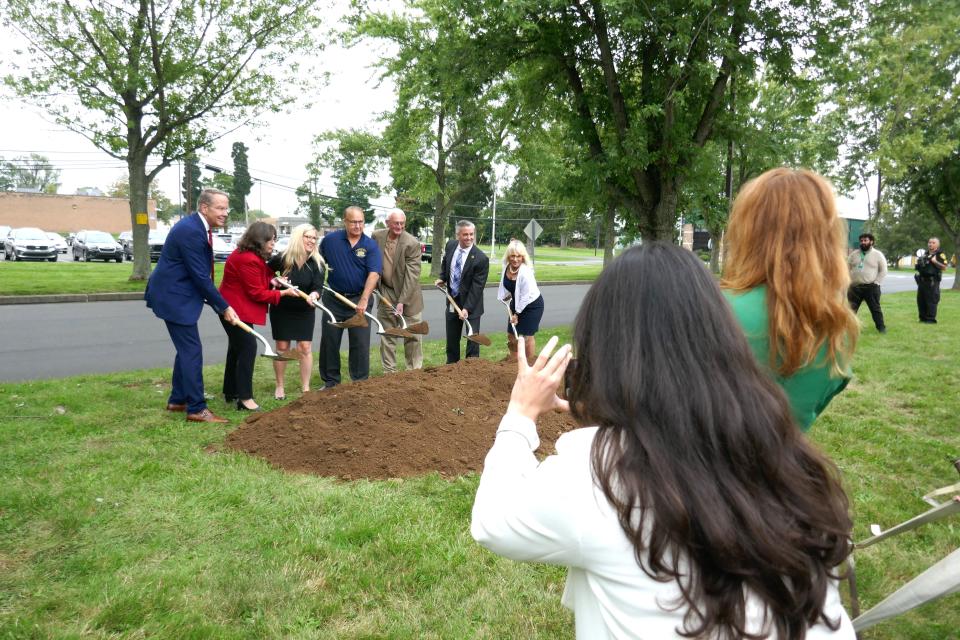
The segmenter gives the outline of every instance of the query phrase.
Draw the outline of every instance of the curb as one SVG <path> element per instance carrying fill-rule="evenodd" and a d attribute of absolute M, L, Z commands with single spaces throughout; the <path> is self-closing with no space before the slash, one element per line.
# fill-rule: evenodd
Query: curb
<path fill-rule="evenodd" d="M 143 292 L 117 292 L 115 293 L 62 294 L 32 295 L 18 295 L 0 296 L 0 305 L 46 304 L 51 303 L 72 303 L 128 301 L 133 300 L 143 300 Z M 593 280 L 572 280 L 568 281 L 539 282 L 538 287 L 569 285 L 591 285 Z M 422 285 L 422 291 L 435 290 L 434 285 Z M 486 288 L 497 288 L 500 283 L 488 284 Z"/>
<path fill-rule="evenodd" d="M 0 305 L 38 304 L 49 303 L 63 303 L 86 302 L 143 300 L 143 292 L 120 292 L 116 293 L 63 294 L 31 295 L 22 295 L 0 296 Z"/>

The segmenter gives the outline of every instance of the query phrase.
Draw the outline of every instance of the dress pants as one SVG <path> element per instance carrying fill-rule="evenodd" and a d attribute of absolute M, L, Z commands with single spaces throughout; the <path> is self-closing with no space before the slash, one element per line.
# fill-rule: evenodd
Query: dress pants
<path fill-rule="evenodd" d="M 396 358 L 396 351 L 397 345 L 401 338 L 387 335 L 380 335 L 380 353 L 384 373 L 389 373 L 397 371 Z M 410 338 L 403 338 L 404 352 L 407 370 L 422 369 L 422 336 L 415 334 Z M 376 315 L 385 328 L 403 328 L 400 319 L 385 305 L 379 305 Z M 408 325 L 422 321 L 422 312 L 414 315 L 403 314 Z"/>
<path fill-rule="evenodd" d="M 344 329 L 332 326 L 328 315 L 323 313 L 319 351 L 319 372 L 325 387 L 329 388 L 341 384 L 340 346 Z M 367 327 L 347 329 L 349 348 L 348 366 L 351 380 L 355 381 L 364 380 L 369 377 L 369 353 L 371 329 L 368 318 L 364 318 L 369 322 Z M 356 314 L 355 310 L 342 303 L 325 289 L 322 298 L 322 304 L 341 322 Z M 354 303 L 359 301 L 360 295 L 346 296 Z M 373 312 L 368 306 L 367 312 Z"/>
<path fill-rule="evenodd" d="M 930 276 L 920 276 L 916 278 L 918 286 L 917 295 L 918 314 L 920 322 L 935 323 L 940 297 L 940 281 Z"/>
<path fill-rule="evenodd" d="M 185 325 L 164 321 L 176 351 L 172 374 L 172 388 L 167 402 L 171 404 L 186 404 L 188 413 L 198 413 L 207 407 L 205 398 L 202 373 L 203 361 L 203 353 L 197 324 Z"/>
<path fill-rule="evenodd" d="M 224 371 L 222 392 L 226 398 L 236 398 L 242 400 L 253 398 L 253 380 L 254 364 L 258 353 L 257 339 L 251 334 L 238 327 L 226 322 L 221 315 L 220 320 L 226 332 L 228 339 L 228 347 Z"/>
<path fill-rule="evenodd" d="M 885 329 L 884 319 L 880 304 L 881 290 L 879 284 L 874 283 L 872 284 L 865 284 L 851 285 L 848 291 L 848 301 L 856 314 L 860 307 L 862 302 L 866 302 L 877 330 L 881 331 Z"/>
<path fill-rule="evenodd" d="M 459 315 L 450 308 L 445 312 L 446 338 L 446 347 L 447 365 L 460 361 L 460 344 L 464 337 L 464 322 L 460 319 Z M 465 357 L 480 357 L 480 344 L 467 340 L 466 344 Z M 473 329 L 474 333 L 480 333 L 480 315 L 470 315 L 467 319 Z"/>

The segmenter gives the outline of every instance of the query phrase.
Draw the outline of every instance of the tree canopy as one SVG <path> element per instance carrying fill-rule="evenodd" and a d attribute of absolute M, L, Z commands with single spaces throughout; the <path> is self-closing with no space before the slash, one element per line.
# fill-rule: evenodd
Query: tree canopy
<path fill-rule="evenodd" d="M 8 85 L 55 116 L 60 123 L 88 137 L 97 147 L 128 164 L 135 259 L 131 279 L 144 279 L 151 269 L 147 247 L 146 200 L 147 185 L 165 166 L 211 144 L 224 133 L 253 120 L 266 111 L 277 110 L 291 102 L 304 82 L 294 54 L 318 46 L 311 33 L 320 18 L 312 11 L 314 0 L 145 0 L 81 4 L 71 0 L 9 0 L 0 6 L 4 23 L 16 30 L 28 45 L 18 52 L 17 74 L 5 78 Z"/>

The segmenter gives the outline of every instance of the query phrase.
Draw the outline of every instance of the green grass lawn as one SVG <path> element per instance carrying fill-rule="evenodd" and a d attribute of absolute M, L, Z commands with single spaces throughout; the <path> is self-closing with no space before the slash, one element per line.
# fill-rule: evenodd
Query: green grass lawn
<path fill-rule="evenodd" d="M 409 480 L 344 482 L 277 471 L 261 461 L 220 447 L 232 425 L 195 425 L 162 410 L 169 388 L 168 368 L 18 384 L 0 383 L 0 638 L 573 638 L 572 616 L 559 605 L 565 571 L 553 567 L 520 564 L 498 558 L 473 544 L 468 531 L 476 475 L 449 481 L 434 475 Z M 887 528 L 927 508 L 919 498 L 930 489 L 959 481 L 948 460 L 960 455 L 960 400 L 955 355 L 960 349 L 960 296 L 945 291 L 938 325 L 917 325 L 912 294 L 883 296 L 890 333 L 883 337 L 866 328 L 854 364 L 856 378 L 813 427 L 810 436 L 838 462 L 851 498 L 858 540 L 867 537 L 871 522 Z M 862 604 L 869 607 L 959 544 L 960 522 L 956 519 L 918 529 L 856 554 Z M 960 596 L 954 595 L 872 629 L 864 637 L 873 640 L 958 638 Z M 267 408 L 274 406 L 269 362 L 258 360 L 255 389 Z M 424 351 L 427 364 L 440 364 L 444 345 L 431 342 Z M 218 390 L 222 369 L 213 365 L 205 370 L 208 390 Z M 491 359 L 504 356 L 501 335 L 491 335 L 497 347 L 483 350 Z M 243 416 L 214 399 L 210 405 L 239 423 Z M 288 368 L 291 389 L 296 367 Z"/>
<path fill-rule="evenodd" d="M 133 263 L 104 263 L 60 262 L 56 263 L 0 261 L 0 295 L 87 294 L 144 291 L 144 281 L 129 281 Z M 600 272 L 602 263 L 582 265 L 559 265 L 537 264 L 536 276 L 539 282 L 578 280 L 594 280 Z M 550 256 L 551 261 L 592 259 L 592 250 L 544 248 L 544 253 Z M 499 258 L 491 262 L 489 279 L 490 283 L 496 282 L 501 273 L 502 263 Z M 422 284 L 430 284 L 434 280 L 430 275 L 430 263 L 423 263 L 421 278 Z M 219 284 L 223 269 L 223 263 L 215 263 L 216 279 Z M 538 251 L 538 259 L 547 260 L 547 257 L 540 256 Z M 497 255 L 502 257 L 502 248 Z"/>

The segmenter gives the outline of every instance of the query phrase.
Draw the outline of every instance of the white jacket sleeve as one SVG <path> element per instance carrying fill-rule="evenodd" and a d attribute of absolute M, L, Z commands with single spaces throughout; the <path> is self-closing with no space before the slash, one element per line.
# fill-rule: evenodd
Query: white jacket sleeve
<path fill-rule="evenodd" d="M 533 269 L 528 264 L 522 264 L 516 282 L 516 287 L 515 306 L 517 313 L 521 313 L 528 305 L 540 297 L 541 293 L 536 282 Z"/>
<path fill-rule="evenodd" d="M 516 560 L 542 562 L 567 566 L 582 566 L 581 532 L 583 496 L 592 496 L 592 483 L 589 467 L 589 449 L 573 451 L 567 457 L 559 453 L 539 463 L 532 452 L 540 445 L 535 424 L 525 417 L 508 414 L 503 417 L 493 446 L 487 455 L 472 513 L 471 534 L 477 542 L 492 552 Z"/>

